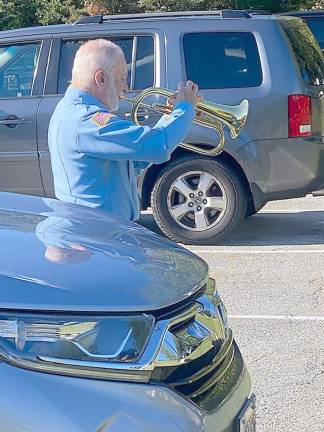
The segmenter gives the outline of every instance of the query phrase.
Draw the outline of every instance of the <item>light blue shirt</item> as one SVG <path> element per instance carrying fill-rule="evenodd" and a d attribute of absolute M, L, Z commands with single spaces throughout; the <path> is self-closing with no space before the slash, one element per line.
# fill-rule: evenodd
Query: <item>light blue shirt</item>
<path fill-rule="evenodd" d="M 109 113 L 106 106 L 94 96 L 75 87 L 70 86 L 56 108 L 51 119 L 49 129 L 49 146 L 54 180 L 55 194 L 57 198 L 63 201 L 94 207 L 134 220 L 139 219 L 140 209 L 133 161 L 145 161 L 151 163 L 161 163 L 169 160 L 171 153 L 187 134 L 194 117 L 194 110 L 192 104 L 185 102 L 178 103 L 170 116 L 163 116 L 155 127 L 138 126 L 131 122 L 122 119 Z"/>

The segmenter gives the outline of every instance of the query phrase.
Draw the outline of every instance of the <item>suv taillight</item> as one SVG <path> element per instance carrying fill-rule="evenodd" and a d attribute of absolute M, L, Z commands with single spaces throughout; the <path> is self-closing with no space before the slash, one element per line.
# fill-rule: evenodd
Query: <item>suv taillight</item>
<path fill-rule="evenodd" d="M 312 130 L 312 118 L 311 99 L 309 96 L 301 95 L 288 95 L 288 134 L 289 138 L 294 137 L 302 137 L 311 136 Z"/>

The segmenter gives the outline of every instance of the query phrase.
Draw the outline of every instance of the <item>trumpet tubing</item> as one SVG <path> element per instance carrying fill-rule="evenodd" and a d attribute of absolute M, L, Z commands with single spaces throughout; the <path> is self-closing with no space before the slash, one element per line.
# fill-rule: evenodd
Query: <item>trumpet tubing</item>
<path fill-rule="evenodd" d="M 219 154 L 223 149 L 225 142 L 224 125 L 228 128 L 232 139 L 236 139 L 239 135 L 246 122 L 248 113 L 249 105 L 248 100 L 244 99 L 239 105 L 233 106 L 218 104 L 207 101 L 198 102 L 196 109 L 196 113 L 194 123 L 206 127 L 210 128 L 215 130 L 219 136 L 219 140 L 214 149 L 205 149 L 193 144 L 181 143 L 180 146 L 201 154 L 212 156 Z M 170 114 L 173 109 L 169 105 L 156 103 L 149 105 L 142 102 L 147 96 L 158 95 L 168 98 L 174 96 L 174 92 L 167 89 L 151 87 L 140 92 L 134 99 L 125 98 L 123 99 L 133 104 L 131 114 L 132 119 L 136 124 L 140 124 L 138 120 L 138 112 L 141 106 L 162 114 Z"/>

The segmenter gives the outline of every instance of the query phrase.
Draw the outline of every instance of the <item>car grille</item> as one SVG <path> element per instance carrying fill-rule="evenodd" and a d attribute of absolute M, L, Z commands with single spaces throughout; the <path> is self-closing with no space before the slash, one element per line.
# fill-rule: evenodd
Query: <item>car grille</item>
<path fill-rule="evenodd" d="M 217 295 L 205 295 L 196 300 L 195 306 L 189 312 L 168 328 L 168 331 L 165 336 L 161 351 L 151 376 L 151 381 L 162 383 L 192 402 L 207 412 L 212 412 L 225 400 L 240 380 L 244 370 L 244 363 L 230 330 L 227 325 L 224 307 L 220 299 Z"/>
<path fill-rule="evenodd" d="M 207 412 L 212 412 L 225 400 L 240 380 L 244 370 L 244 364 L 240 353 L 234 341 L 231 351 L 221 364 L 215 369 L 201 379 L 200 383 L 195 383 L 197 387 L 192 393 L 189 387 L 185 390 L 189 390 L 190 394 L 182 394 L 196 404 L 202 409 Z M 178 389 L 174 387 L 176 391 Z"/>

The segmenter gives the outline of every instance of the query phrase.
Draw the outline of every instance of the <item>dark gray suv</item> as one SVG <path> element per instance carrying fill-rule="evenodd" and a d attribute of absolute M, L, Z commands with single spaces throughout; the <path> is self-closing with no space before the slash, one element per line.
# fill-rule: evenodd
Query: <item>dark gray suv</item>
<path fill-rule="evenodd" d="M 168 163 L 147 167 L 140 175 L 138 184 L 143 208 L 152 207 L 154 216 L 162 231 L 173 240 L 188 243 L 205 243 L 218 241 L 230 232 L 243 218 L 256 212 L 268 201 L 302 196 L 321 187 L 324 183 L 324 155 L 321 96 L 324 89 L 324 64 L 320 49 L 308 27 L 299 18 L 252 14 L 242 11 L 215 11 L 208 12 L 86 17 L 73 25 L 62 25 L 5 31 L 0 34 L 0 189 L 49 196 L 53 196 L 53 185 L 47 141 L 48 122 L 54 109 L 68 85 L 75 52 L 83 41 L 99 37 L 109 38 L 122 47 L 128 63 L 131 98 L 143 89 L 152 86 L 174 89 L 179 80 L 191 79 L 197 82 L 205 99 L 228 105 L 236 105 L 243 99 L 249 99 L 248 120 L 240 136 L 234 141 L 226 130 L 225 150 L 215 158 L 200 152 L 214 148 L 219 138 L 213 130 L 194 125 L 186 139 L 187 143 L 195 144 L 198 151 L 193 152 L 179 146 Z M 146 124 L 153 125 L 158 119 L 143 109 L 140 118 Z M 122 102 L 119 115 L 129 117 L 130 103 Z"/>

